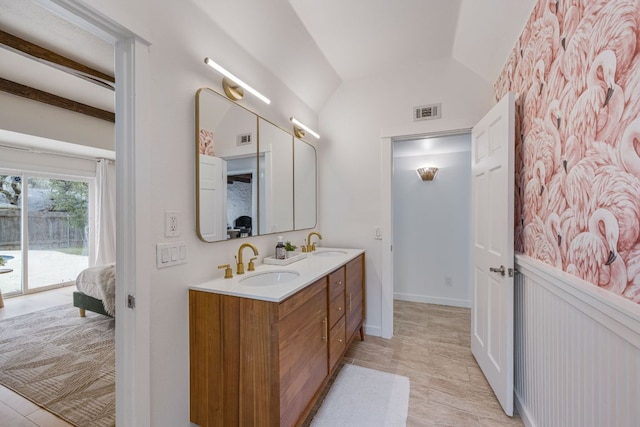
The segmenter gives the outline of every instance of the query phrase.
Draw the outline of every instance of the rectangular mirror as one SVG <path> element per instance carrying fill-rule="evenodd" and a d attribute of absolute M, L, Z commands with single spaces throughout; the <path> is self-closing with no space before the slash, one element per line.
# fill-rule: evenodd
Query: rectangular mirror
<path fill-rule="evenodd" d="M 317 168 L 316 151 L 314 147 L 207 87 L 196 91 L 196 228 L 199 239 L 209 242 L 313 228 L 317 221 Z"/>

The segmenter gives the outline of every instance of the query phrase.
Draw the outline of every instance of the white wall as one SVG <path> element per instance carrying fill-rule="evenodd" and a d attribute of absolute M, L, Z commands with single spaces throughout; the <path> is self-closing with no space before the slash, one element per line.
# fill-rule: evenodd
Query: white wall
<path fill-rule="evenodd" d="M 390 209 L 389 202 L 381 199 L 381 182 L 392 178 L 382 176 L 381 136 L 414 135 L 447 130 L 470 128 L 487 112 L 492 104 L 492 86 L 454 60 L 444 60 L 409 69 L 399 69 L 397 73 L 381 75 L 377 77 L 346 82 L 337 90 L 320 114 L 320 134 L 324 136 L 318 145 L 319 189 L 319 226 L 326 246 L 360 247 L 366 249 L 367 310 L 366 329 L 368 334 L 381 335 L 382 282 L 381 277 L 382 241 L 373 239 L 375 227 L 381 225 L 383 209 Z M 412 120 L 412 107 L 442 101 L 442 119 L 415 123 Z"/>
<path fill-rule="evenodd" d="M 393 186 L 394 230 L 393 250 L 394 262 L 394 297 L 401 300 L 470 307 L 470 252 L 471 243 L 470 220 L 471 205 L 470 176 L 470 151 L 455 153 L 401 157 L 395 158 Z M 415 170 L 425 165 L 436 166 L 440 169 L 434 180 L 422 182 Z M 448 137 L 465 140 L 470 148 L 470 134 Z M 451 284 L 447 285 L 446 278 L 450 278 Z"/>
<path fill-rule="evenodd" d="M 150 75 L 148 81 L 151 97 L 147 116 L 139 119 L 149 122 L 153 149 L 149 153 L 149 170 L 137 168 L 137 175 L 145 178 L 137 181 L 136 193 L 149 194 L 148 229 L 149 241 L 136 242 L 139 248 L 146 248 L 149 257 L 139 260 L 140 271 L 148 271 L 147 277 L 137 281 L 138 296 L 148 294 L 150 298 L 150 337 L 142 337 L 138 345 L 149 343 L 149 364 L 151 383 L 139 387 L 150 390 L 151 426 L 189 426 L 188 285 L 223 276 L 222 271 L 214 269 L 216 265 L 232 263 L 241 242 L 249 241 L 257 245 L 261 257 L 273 254 L 277 237 L 272 235 L 256 237 L 241 241 L 227 241 L 208 244 L 200 241 L 195 234 L 195 94 L 198 87 L 209 86 L 222 93 L 221 77 L 203 62 L 205 55 L 217 59 L 243 79 L 265 93 L 272 101 L 270 107 L 249 95 L 240 103 L 277 125 L 290 129 L 289 116 L 304 116 L 311 126 L 317 128 L 317 116 L 283 84 L 246 53 L 212 22 L 190 1 L 156 3 L 150 0 L 128 1 L 86 0 L 89 4 L 150 40 Z M 180 236 L 172 240 L 187 243 L 188 264 L 159 270 L 155 266 L 155 243 L 173 241 L 164 237 L 164 211 L 179 211 Z M 285 240 L 302 241 L 308 231 L 284 233 Z"/>

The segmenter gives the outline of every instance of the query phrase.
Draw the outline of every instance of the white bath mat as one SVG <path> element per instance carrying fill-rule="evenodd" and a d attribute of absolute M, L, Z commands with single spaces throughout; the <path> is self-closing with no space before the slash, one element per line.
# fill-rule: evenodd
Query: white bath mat
<path fill-rule="evenodd" d="M 341 370 L 316 415 L 311 423 L 311 427 L 405 427 L 407 421 L 410 386 L 410 380 L 406 377 L 348 364 Z"/>

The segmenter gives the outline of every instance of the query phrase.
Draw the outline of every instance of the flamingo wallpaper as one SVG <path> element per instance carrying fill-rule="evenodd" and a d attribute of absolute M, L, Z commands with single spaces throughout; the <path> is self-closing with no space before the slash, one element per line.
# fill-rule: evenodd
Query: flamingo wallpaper
<path fill-rule="evenodd" d="M 516 195 L 515 232 L 516 250 L 640 304 L 640 6 L 638 0 L 539 0 L 517 43 L 494 86 L 496 101 L 509 91 L 516 93 Z"/>

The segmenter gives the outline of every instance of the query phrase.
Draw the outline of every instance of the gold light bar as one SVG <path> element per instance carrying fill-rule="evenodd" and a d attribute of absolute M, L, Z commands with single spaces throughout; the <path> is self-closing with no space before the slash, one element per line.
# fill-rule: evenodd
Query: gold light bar
<path fill-rule="evenodd" d="M 296 134 L 296 136 L 300 137 L 300 138 L 304 136 L 304 132 L 301 133 L 301 136 L 299 136 L 299 131 L 300 130 L 296 129 L 296 126 L 308 132 L 315 137 L 315 138 L 320 139 L 320 135 L 301 122 L 292 116 L 290 119 L 291 121 L 294 125 L 294 130 Z"/>
<path fill-rule="evenodd" d="M 252 94 L 267 104 L 271 103 L 270 99 L 269 99 L 253 88 L 247 84 L 230 72 L 218 64 L 214 61 L 207 57 L 204 61 L 206 64 L 210 66 L 224 76 Z"/>

